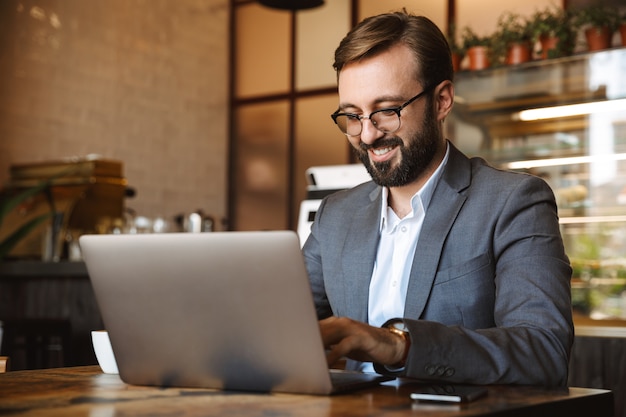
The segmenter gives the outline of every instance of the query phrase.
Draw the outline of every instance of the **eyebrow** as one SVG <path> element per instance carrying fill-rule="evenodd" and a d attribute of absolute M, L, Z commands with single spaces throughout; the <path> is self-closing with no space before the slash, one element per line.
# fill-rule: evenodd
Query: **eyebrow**
<path fill-rule="evenodd" d="M 407 100 L 401 96 L 395 95 L 386 95 L 388 96 L 383 96 L 376 99 L 373 103 L 375 105 L 382 103 L 389 102 L 402 102 Z M 351 103 L 340 103 L 339 107 L 338 107 L 337 111 L 345 111 L 346 108 L 351 108 L 360 109 L 360 107 Z"/>

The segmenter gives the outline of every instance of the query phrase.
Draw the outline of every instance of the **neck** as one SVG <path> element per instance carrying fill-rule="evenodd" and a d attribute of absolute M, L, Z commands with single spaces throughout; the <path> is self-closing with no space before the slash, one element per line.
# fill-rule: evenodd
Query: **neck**
<path fill-rule="evenodd" d="M 447 146 L 443 146 L 438 151 L 425 171 L 417 178 L 412 182 L 403 186 L 388 188 L 388 204 L 399 218 L 403 218 L 412 211 L 411 201 L 412 197 L 423 188 L 423 187 L 440 165 L 444 158 Z"/>

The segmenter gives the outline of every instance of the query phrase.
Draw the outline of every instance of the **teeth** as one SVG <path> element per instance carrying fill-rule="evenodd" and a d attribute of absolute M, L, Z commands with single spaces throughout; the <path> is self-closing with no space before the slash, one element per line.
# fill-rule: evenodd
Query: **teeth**
<path fill-rule="evenodd" d="M 373 149 L 372 151 L 375 155 L 380 156 L 385 154 L 389 152 L 394 148 L 390 147 L 386 147 L 388 148 Z"/>

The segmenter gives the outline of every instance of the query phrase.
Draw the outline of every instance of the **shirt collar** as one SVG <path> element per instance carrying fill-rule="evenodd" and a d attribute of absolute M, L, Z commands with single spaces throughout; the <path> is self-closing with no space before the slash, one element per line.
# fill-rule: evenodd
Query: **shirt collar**
<path fill-rule="evenodd" d="M 420 200 L 425 211 L 426 211 L 430 202 L 436 186 L 442 174 L 444 168 L 447 163 L 449 155 L 449 144 L 446 140 L 446 152 L 442 161 L 435 171 L 420 190 L 418 190 L 412 198 L 411 203 L 414 212 L 418 199 Z M 380 226 L 381 232 L 388 221 L 387 217 L 388 195 L 389 191 L 388 187 L 383 187 L 382 194 L 382 204 Z"/>

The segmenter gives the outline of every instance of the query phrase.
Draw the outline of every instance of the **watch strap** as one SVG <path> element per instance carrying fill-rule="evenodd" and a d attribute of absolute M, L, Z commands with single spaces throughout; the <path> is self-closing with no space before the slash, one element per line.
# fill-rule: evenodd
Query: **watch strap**
<path fill-rule="evenodd" d="M 382 327 L 385 328 L 392 333 L 404 339 L 404 350 L 401 361 L 389 367 L 396 369 L 400 369 L 405 367 L 409 352 L 410 352 L 411 340 L 410 335 L 404 324 L 403 320 L 399 318 L 395 318 L 387 321 Z"/>

